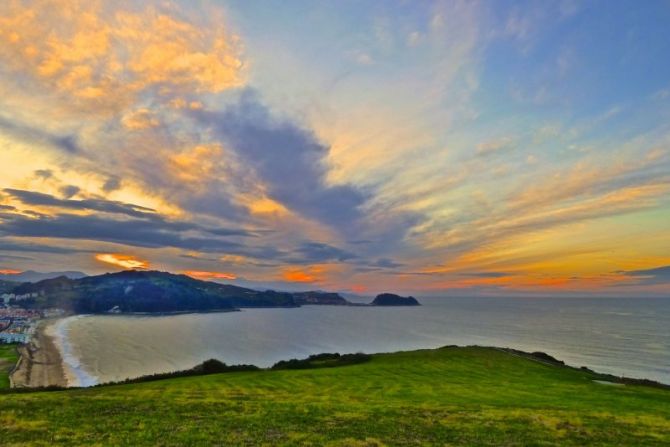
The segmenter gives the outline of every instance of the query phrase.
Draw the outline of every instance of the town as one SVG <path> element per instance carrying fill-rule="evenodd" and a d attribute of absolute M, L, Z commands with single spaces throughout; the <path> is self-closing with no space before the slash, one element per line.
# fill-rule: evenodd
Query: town
<path fill-rule="evenodd" d="M 38 320 L 45 318 L 57 317 L 63 315 L 64 311 L 60 309 L 32 310 L 10 305 L 6 302 L 0 306 L 0 343 L 18 343 L 23 344 L 28 343 L 35 332 Z"/>

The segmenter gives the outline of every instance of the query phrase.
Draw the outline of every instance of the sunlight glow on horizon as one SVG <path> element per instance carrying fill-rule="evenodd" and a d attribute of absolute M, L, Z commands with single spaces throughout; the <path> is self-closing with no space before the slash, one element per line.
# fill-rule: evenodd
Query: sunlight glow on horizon
<path fill-rule="evenodd" d="M 284 283 L 357 292 L 393 290 L 415 294 L 466 294 L 669 295 L 670 287 L 670 62 L 657 56 L 670 53 L 670 7 L 661 1 L 610 5 L 550 3 L 517 0 L 506 4 L 450 1 L 327 4 L 300 0 L 282 5 L 282 15 L 252 2 L 188 2 L 184 0 L 109 3 L 78 0 L 15 0 L 0 4 L 0 272 L 76 269 L 99 274 L 107 265 L 138 270 L 156 266 L 202 279 L 219 279 L 280 289 Z"/>

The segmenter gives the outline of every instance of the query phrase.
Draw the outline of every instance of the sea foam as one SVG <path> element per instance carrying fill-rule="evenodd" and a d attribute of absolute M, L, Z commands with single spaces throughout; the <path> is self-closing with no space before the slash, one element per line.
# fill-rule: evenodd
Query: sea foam
<path fill-rule="evenodd" d="M 97 377 L 86 371 L 81 364 L 80 360 L 74 352 L 73 348 L 69 340 L 69 327 L 71 323 L 79 319 L 87 317 L 85 315 L 78 315 L 65 318 L 60 320 L 54 324 L 48 334 L 53 337 L 56 346 L 60 353 L 66 373 L 66 378 L 68 383 L 68 387 L 88 387 L 96 385 L 99 381 Z"/>

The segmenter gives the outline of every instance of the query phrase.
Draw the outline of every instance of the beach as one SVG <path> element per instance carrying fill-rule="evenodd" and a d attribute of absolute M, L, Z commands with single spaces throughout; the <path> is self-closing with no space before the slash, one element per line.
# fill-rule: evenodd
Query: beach
<path fill-rule="evenodd" d="M 68 381 L 65 373 L 61 354 L 55 342 L 52 329 L 58 320 L 42 320 L 39 325 L 30 343 L 19 348 L 20 359 L 10 378 L 12 387 L 19 388 L 29 388 L 53 386 L 68 387 Z"/>

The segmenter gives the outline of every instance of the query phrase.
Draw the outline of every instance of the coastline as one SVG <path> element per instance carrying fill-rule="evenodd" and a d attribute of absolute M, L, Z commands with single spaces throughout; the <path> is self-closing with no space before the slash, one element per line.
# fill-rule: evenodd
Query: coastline
<path fill-rule="evenodd" d="M 62 356 L 54 336 L 51 330 L 59 320 L 44 320 L 39 323 L 34 335 L 29 343 L 18 348 L 20 356 L 16 366 L 10 376 L 11 388 L 35 388 L 55 386 L 60 387 L 67 387 L 69 383 L 65 370 Z"/>

